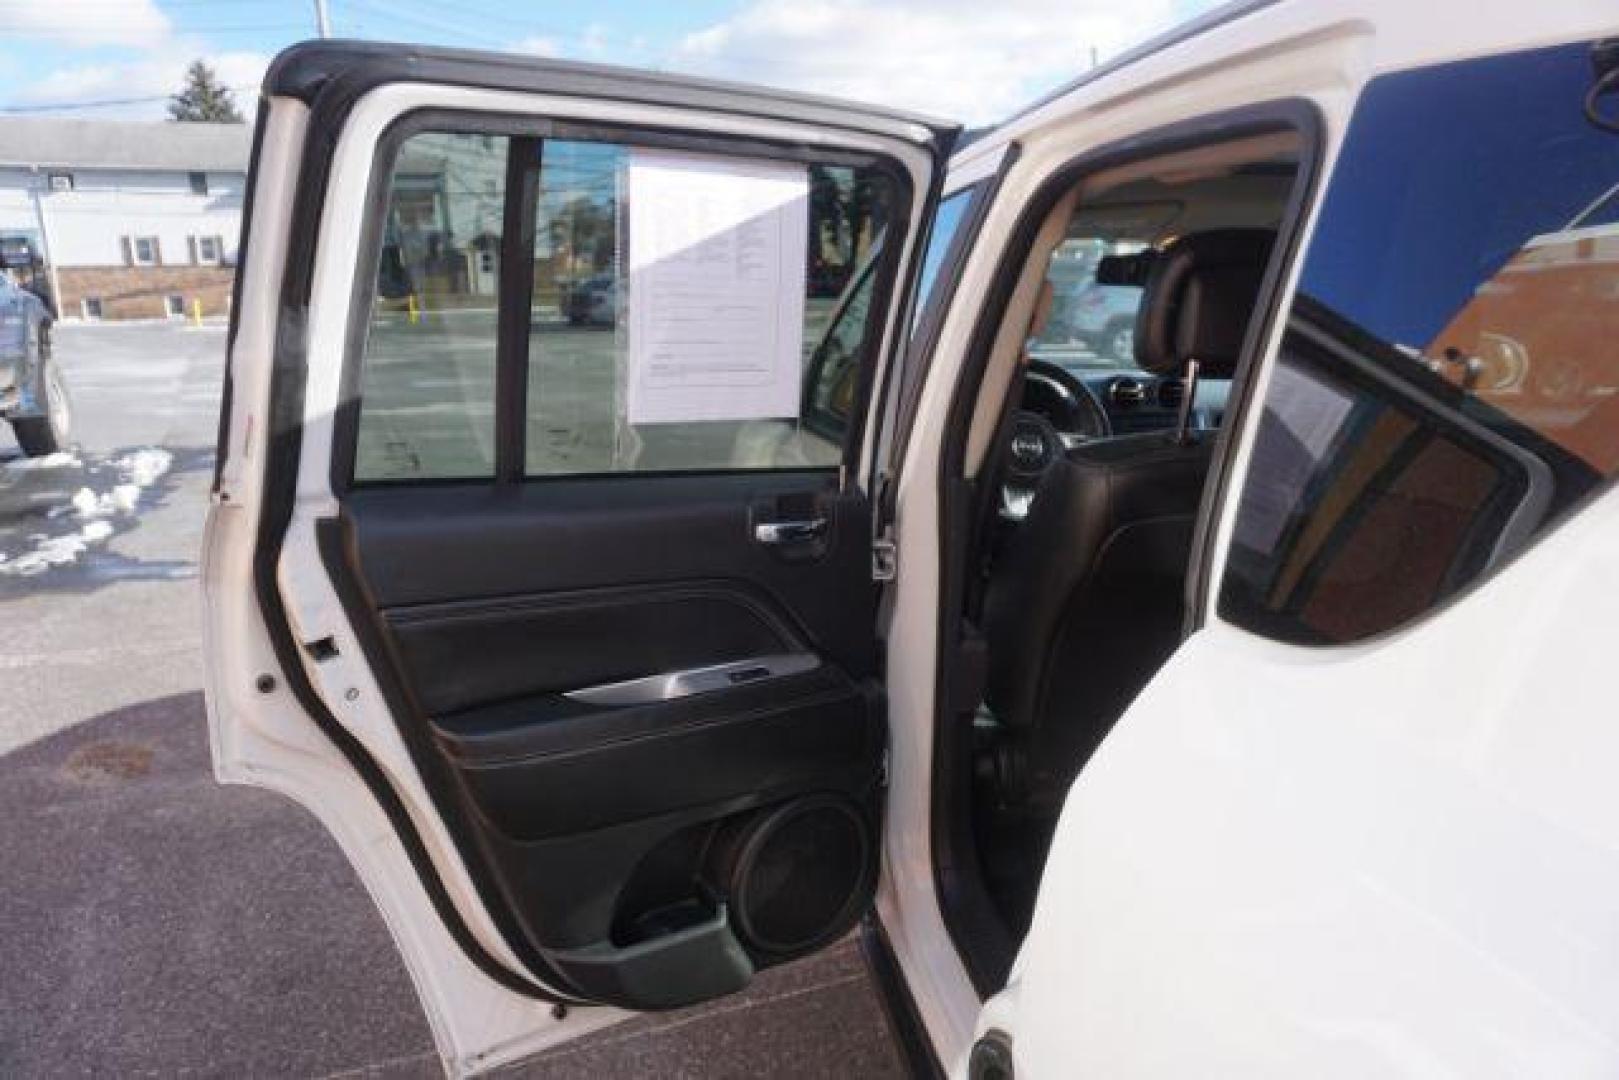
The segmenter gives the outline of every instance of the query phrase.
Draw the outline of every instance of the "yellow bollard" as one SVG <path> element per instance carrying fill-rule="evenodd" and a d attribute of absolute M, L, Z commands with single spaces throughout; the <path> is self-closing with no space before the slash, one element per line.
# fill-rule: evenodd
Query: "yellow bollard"
<path fill-rule="evenodd" d="M 192 322 L 195 327 L 202 327 L 203 315 L 202 305 L 200 299 L 194 299 L 192 306 Z"/>
<path fill-rule="evenodd" d="M 420 320 L 416 296 L 410 293 L 407 298 L 407 320 L 409 324 L 414 325 L 418 324 Z"/>

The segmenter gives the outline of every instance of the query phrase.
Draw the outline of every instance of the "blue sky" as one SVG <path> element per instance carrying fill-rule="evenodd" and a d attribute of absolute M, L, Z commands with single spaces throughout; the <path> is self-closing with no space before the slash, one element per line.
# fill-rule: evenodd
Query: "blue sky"
<path fill-rule="evenodd" d="M 687 0 L 678 3 L 614 0 L 544 4 L 477 0 L 327 0 L 335 36 L 396 40 L 533 53 L 757 81 L 914 108 L 978 124 L 993 120 L 1086 67 L 1211 5 L 1211 0 L 893 0 Z M 174 90 L 188 61 L 204 57 L 235 87 L 254 88 L 268 60 L 286 45 L 315 35 L 314 0 L 0 0 L 0 110 L 124 118 L 162 117 L 162 96 Z M 72 110 L 56 106 L 126 100 Z M 249 106 L 250 89 L 238 96 Z"/>

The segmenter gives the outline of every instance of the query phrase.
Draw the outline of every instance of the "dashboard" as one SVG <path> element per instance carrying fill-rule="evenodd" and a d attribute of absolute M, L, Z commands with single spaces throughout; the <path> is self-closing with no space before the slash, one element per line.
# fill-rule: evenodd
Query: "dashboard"
<path fill-rule="evenodd" d="M 1043 360 L 1033 360 L 1026 369 L 1020 406 L 1011 418 L 1003 468 L 1002 517 L 1019 521 L 1026 515 L 1041 477 L 1062 454 L 1087 442 L 1153 431 L 1169 431 L 1176 427 L 1186 388 L 1184 380 L 1132 369 L 1067 367 Z M 1223 419 L 1230 388 L 1230 380 L 1200 379 L 1190 417 L 1191 426 L 1200 429 L 1216 429 Z"/>

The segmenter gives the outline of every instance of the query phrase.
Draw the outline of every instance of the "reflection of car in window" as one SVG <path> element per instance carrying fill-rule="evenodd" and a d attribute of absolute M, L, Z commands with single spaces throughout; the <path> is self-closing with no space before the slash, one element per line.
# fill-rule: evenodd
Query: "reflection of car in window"
<path fill-rule="evenodd" d="M 565 314 L 570 324 L 577 326 L 611 327 L 617 322 L 618 304 L 617 276 L 606 274 L 584 279 L 573 284 L 567 291 L 565 301 Z"/>

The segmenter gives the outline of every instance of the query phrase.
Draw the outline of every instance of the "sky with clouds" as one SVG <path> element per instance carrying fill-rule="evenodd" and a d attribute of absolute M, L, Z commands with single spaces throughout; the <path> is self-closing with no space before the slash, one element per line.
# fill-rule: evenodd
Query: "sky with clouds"
<path fill-rule="evenodd" d="M 514 51 L 759 82 L 921 110 L 975 125 L 992 122 L 1091 65 L 1210 7 L 1214 0 L 780 0 L 607 0 L 543 5 L 484 0 L 327 0 L 333 35 Z M 165 115 L 162 96 L 178 89 L 186 65 L 198 57 L 213 65 L 247 112 L 268 59 L 285 46 L 315 35 L 314 0 L 0 0 L 0 113 L 159 119 Z M 54 108 L 68 103 L 99 103 L 75 111 Z"/>

